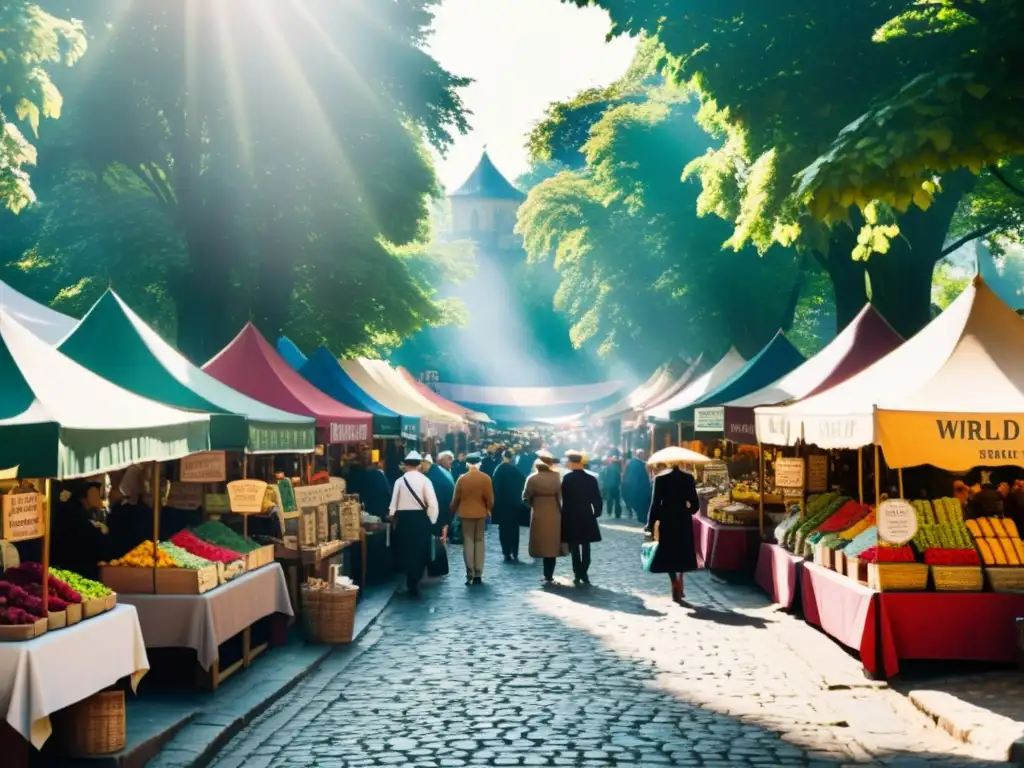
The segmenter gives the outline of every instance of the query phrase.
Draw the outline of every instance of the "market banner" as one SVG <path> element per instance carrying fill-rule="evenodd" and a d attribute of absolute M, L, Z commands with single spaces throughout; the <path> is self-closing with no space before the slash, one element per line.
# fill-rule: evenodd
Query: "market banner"
<path fill-rule="evenodd" d="M 756 445 L 758 441 L 755 422 L 754 409 L 747 407 L 737 407 L 725 406 L 724 435 L 725 439 L 741 444 Z"/>
<path fill-rule="evenodd" d="M 1019 466 L 1024 464 L 1024 416 L 1019 414 L 979 413 L 945 413 L 878 410 L 876 414 L 876 430 L 887 464 L 893 468 L 903 468 L 928 464 L 950 471 L 965 471 L 978 466 Z"/>
<path fill-rule="evenodd" d="M 708 408 L 699 408 L 694 410 L 694 433 L 723 433 L 725 424 L 725 407 L 710 407 Z"/>

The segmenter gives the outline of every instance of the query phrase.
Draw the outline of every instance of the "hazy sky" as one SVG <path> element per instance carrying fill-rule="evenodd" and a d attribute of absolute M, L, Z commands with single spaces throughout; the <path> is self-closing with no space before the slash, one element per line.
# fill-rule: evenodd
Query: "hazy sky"
<path fill-rule="evenodd" d="M 470 112 L 472 132 L 458 140 L 446 159 L 437 161 L 440 178 L 450 191 L 460 184 L 473 169 L 485 144 L 498 167 L 512 180 L 528 168 L 525 138 L 551 102 L 568 98 L 587 87 L 608 85 L 626 71 L 636 48 L 635 41 L 621 38 L 605 44 L 609 23 L 607 15 L 597 8 L 579 9 L 557 0 L 444 0 L 437 10 L 431 49 L 442 65 L 455 74 L 473 78 L 475 82 L 461 93 Z"/>

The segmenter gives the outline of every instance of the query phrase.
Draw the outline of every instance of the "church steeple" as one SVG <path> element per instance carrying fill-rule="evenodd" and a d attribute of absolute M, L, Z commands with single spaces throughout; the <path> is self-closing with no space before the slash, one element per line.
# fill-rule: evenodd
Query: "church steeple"
<path fill-rule="evenodd" d="M 480 160 L 474 170 L 460 188 L 451 194 L 451 197 L 473 198 L 480 200 L 514 200 L 520 202 L 525 201 L 526 195 L 511 184 L 494 164 L 485 147 Z"/>

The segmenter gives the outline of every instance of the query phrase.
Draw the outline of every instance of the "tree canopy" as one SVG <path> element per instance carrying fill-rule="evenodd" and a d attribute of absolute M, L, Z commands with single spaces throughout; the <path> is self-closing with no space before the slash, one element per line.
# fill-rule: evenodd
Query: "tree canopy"
<path fill-rule="evenodd" d="M 250 318 L 271 338 L 284 331 L 305 347 L 325 342 L 338 352 L 372 350 L 449 316 L 417 261 L 432 258 L 428 206 L 439 190 L 427 146 L 443 151 L 468 124 L 457 90 L 467 82 L 446 71 L 423 48 L 436 0 L 283 3 L 253 0 L 243 13 L 232 13 L 229 4 L 184 0 L 99 0 L 75 8 L 90 39 L 90 56 L 56 81 L 67 99 L 64 119 L 42 141 L 49 195 L 42 195 L 25 258 L 13 259 L 24 271 L 22 282 L 38 282 L 60 297 L 75 285 L 83 299 L 94 298 L 110 281 L 162 293 L 163 313 L 175 317 L 177 343 L 194 361 L 205 361 L 227 341 Z M 89 265 L 89 248 L 104 248 L 105 256 Z M 147 243 L 113 230 L 124 224 Z"/>

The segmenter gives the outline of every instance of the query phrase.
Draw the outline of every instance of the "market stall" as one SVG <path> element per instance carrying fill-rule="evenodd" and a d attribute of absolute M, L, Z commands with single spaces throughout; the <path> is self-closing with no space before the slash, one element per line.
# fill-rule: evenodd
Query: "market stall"
<path fill-rule="evenodd" d="M 759 434 L 764 419 L 774 435 L 796 442 L 799 435 L 826 448 L 860 450 L 873 444 L 870 479 L 875 505 L 863 504 L 863 489 L 829 493 L 808 499 L 804 514 L 787 519 L 775 531 L 776 539 L 787 551 L 815 560 L 804 564 L 801 577 L 802 602 L 806 619 L 859 653 L 868 671 L 885 676 L 896 674 L 905 659 L 940 659 L 1006 662 L 1016 658 L 1015 620 L 1024 610 L 1024 545 L 1014 518 L 1003 515 L 1003 503 L 1010 496 L 1007 482 L 1000 491 L 985 478 L 973 491 L 947 474 L 945 495 L 930 498 L 925 491 L 904 487 L 903 469 L 930 464 L 929 472 L 977 470 L 983 479 L 1002 467 L 1020 475 L 1018 414 L 1024 411 L 1024 323 L 978 277 L 946 311 L 910 340 L 858 374 L 829 390 L 786 407 L 755 409 Z M 890 489 L 911 500 L 885 498 Z M 895 468 L 896 484 L 889 482 Z"/>
<path fill-rule="evenodd" d="M 4 545 L 0 546 L 4 569 L 0 585 L 5 599 L 0 615 L 0 667 L 10 672 L 0 676 L 0 701 L 8 702 L 4 722 L 39 748 L 49 737 L 48 718 L 67 706 L 98 695 L 124 678 L 134 686 L 149 667 L 135 608 L 117 605 L 117 596 L 103 585 L 66 570 L 65 554 L 85 545 L 67 524 L 64 510 L 52 511 L 51 480 L 90 476 L 140 462 L 172 460 L 210 447 L 210 416 L 173 409 L 136 395 L 109 382 L 69 359 L 0 310 L 0 401 L 0 467 L 10 468 L 2 503 Z M 123 727 L 110 730 L 112 742 L 80 745 L 83 749 L 117 749 L 118 735 L 123 743 L 124 697 L 115 694 L 105 712 Z M 38 562 L 23 557 L 40 538 L 43 544 Z M 12 756 L 12 765 L 28 756 Z"/>
<path fill-rule="evenodd" d="M 48 344 L 56 345 L 74 328 L 78 321 L 73 318 L 56 311 L 45 305 L 37 302 L 20 293 L 4 282 L 0 280 L 0 307 L 17 322 Z"/>

